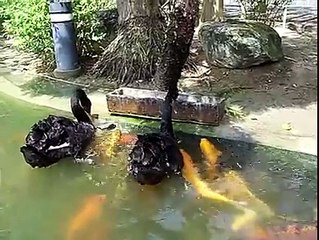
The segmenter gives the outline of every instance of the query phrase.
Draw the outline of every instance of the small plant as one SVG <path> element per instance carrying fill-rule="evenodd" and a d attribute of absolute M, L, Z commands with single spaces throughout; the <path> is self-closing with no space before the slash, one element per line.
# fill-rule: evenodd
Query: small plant
<path fill-rule="evenodd" d="M 244 108 L 242 106 L 234 104 L 227 104 L 226 107 L 226 114 L 231 117 L 235 119 L 243 119 L 247 114 L 248 113 L 244 112 Z"/>
<path fill-rule="evenodd" d="M 237 0 L 241 6 L 241 10 L 242 18 L 249 20 L 254 20 L 262 22 L 268 25 L 274 25 L 275 21 L 281 18 L 283 11 L 284 7 L 289 4 L 292 0 Z"/>
<path fill-rule="evenodd" d="M 50 21 L 48 11 L 48 6 L 47 1 L 25 0 L 11 0 L 7 6 L 7 12 L 10 17 L 5 23 L 5 28 L 8 34 L 15 37 L 15 45 L 22 49 L 25 49 L 35 53 L 39 54 L 46 59 L 52 59 L 53 47 L 52 39 L 51 34 Z"/>
<path fill-rule="evenodd" d="M 77 33 L 78 48 L 80 56 L 85 57 L 90 57 L 95 55 L 101 53 L 104 47 L 115 37 L 115 33 L 111 30 L 106 28 L 98 17 L 100 10 L 113 9 L 117 6 L 116 5 L 115 0 L 73 0 L 74 21 Z"/>
<path fill-rule="evenodd" d="M 9 17 L 7 13 L 6 4 L 6 0 L 0 0 L 0 32 L 2 29 L 2 24 L 5 23 L 3 22 L 9 18 Z"/>

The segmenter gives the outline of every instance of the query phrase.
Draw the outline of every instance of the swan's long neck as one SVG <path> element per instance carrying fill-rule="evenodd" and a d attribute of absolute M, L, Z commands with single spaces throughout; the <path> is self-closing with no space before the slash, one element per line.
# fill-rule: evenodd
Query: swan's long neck
<path fill-rule="evenodd" d="M 165 45 L 164 52 L 162 56 L 154 78 L 155 78 L 157 82 L 163 85 L 161 88 L 169 91 L 168 92 L 162 107 L 162 114 L 160 132 L 174 137 L 172 122 L 172 100 L 176 100 L 178 96 L 178 80 L 180 79 L 183 67 L 189 55 L 190 48 L 194 33 L 194 28 L 197 16 L 194 17 L 194 11 L 197 12 L 199 1 L 195 0 L 189 0 L 185 1 L 180 0 L 175 3 L 176 23 L 178 31 L 173 30 L 169 32 L 169 36 Z"/>
<path fill-rule="evenodd" d="M 92 117 L 90 116 L 91 104 L 90 100 L 89 100 L 84 92 L 80 94 L 85 94 L 86 99 L 84 100 L 89 101 L 89 105 L 87 105 L 83 106 L 83 104 L 81 100 L 82 96 L 76 93 L 71 97 L 71 109 L 74 116 L 77 120 L 78 122 L 82 122 L 93 123 Z"/>
<path fill-rule="evenodd" d="M 163 134 L 168 135 L 174 138 L 173 126 L 172 121 L 172 104 L 173 96 L 171 90 L 169 90 L 166 96 L 162 106 L 161 122 L 160 127 L 160 132 Z"/>
<path fill-rule="evenodd" d="M 91 116 L 79 105 L 76 105 L 72 106 L 72 112 L 74 116 L 77 120 L 78 122 L 82 122 L 93 123 Z"/>

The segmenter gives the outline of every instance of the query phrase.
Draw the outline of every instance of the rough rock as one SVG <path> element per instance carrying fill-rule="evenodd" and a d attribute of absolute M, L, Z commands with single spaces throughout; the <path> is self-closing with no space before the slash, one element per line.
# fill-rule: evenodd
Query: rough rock
<path fill-rule="evenodd" d="M 228 21 L 226 22 L 205 22 L 201 27 L 199 31 L 199 38 L 206 55 L 207 63 L 220 67 L 233 68 L 245 68 L 269 62 L 275 62 L 281 60 L 283 57 L 282 44 L 281 38 L 275 30 L 269 26 L 259 22 Z"/>

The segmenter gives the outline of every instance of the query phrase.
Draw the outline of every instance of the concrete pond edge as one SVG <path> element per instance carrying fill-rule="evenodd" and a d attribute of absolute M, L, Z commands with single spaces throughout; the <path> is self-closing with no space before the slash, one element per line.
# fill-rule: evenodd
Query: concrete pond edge
<path fill-rule="evenodd" d="M 277 129 L 273 131 L 268 131 L 271 127 L 265 123 L 257 124 L 251 119 L 255 119 L 254 114 L 260 118 L 261 114 L 268 114 L 272 118 L 272 113 L 277 111 L 270 109 L 269 112 L 263 113 L 257 113 L 251 114 L 241 121 L 233 122 L 226 122 L 217 127 L 187 124 L 187 127 L 183 127 L 183 123 L 176 123 L 176 130 L 182 130 L 183 132 L 194 133 L 211 137 L 215 137 L 260 144 L 287 150 L 305 153 L 315 155 L 317 156 L 317 137 L 316 133 L 312 135 L 302 134 L 292 131 L 285 131 Z M 32 96 L 29 94 L 24 92 L 21 88 L 10 81 L 3 76 L 0 76 L 0 92 L 20 100 L 44 107 L 52 108 L 63 111 L 70 112 L 69 105 L 69 99 L 65 97 L 54 97 L 50 95 Z M 117 119 L 117 121 L 121 122 L 118 117 L 114 118 L 108 113 L 105 94 L 98 92 L 89 93 L 89 96 L 92 102 L 92 112 L 99 114 L 101 118 L 112 119 Z M 127 120 L 132 122 L 132 124 L 139 124 L 148 120 Z M 310 107 L 313 111 L 317 109 L 317 103 Z M 126 121 L 127 118 L 123 117 L 121 121 Z M 317 132 L 316 125 L 314 131 Z M 300 113 L 296 112 L 300 115 L 305 113 Z"/>

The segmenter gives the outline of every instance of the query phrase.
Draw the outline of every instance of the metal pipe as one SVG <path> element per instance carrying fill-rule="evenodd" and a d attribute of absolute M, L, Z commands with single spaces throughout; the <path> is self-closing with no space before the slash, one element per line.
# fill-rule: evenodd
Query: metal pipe
<path fill-rule="evenodd" d="M 287 4 L 284 8 L 283 16 L 282 27 L 284 31 L 286 28 L 287 16 L 288 6 Z"/>
<path fill-rule="evenodd" d="M 67 79 L 67 78 L 78 77 L 81 73 L 81 68 L 79 62 L 78 54 L 76 46 L 76 36 L 73 22 L 72 5 L 70 0 L 50 0 L 49 7 L 49 11 L 51 20 L 55 54 L 56 68 L 54 71 L 54 75 L 57 77 Z"/>

